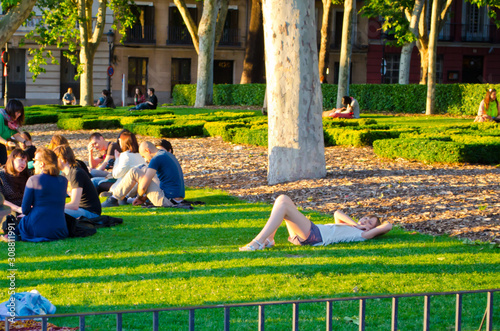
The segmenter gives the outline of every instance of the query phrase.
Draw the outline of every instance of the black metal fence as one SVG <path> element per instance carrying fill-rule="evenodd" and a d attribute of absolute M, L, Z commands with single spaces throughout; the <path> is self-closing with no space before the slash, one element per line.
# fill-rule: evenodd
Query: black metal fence
<path fill-rule="evenodd" d="M 484 326 L 486 331 L 493 331 L 493 294 L 500 291 L 499 289 L 429 293 L 371 296 L 365 296 L 338 298 L 306 300 L 296 300 L 231 304 L 226 304 L 205 306 L 180 307 L 134 310 L 81 313 L 25 316 L 23 319 L 42 319 L 42 330 L 47 331 L 48 318 L 79 317 L 79 325 L 80 331 L 85 331 L 86 323 L 85 319 L 87 316 L 104 315 L 116 315 L 116 331 L 122 331 L 122 318 L 124 314 L 152 313 L 152 330 L 156 331 L 169 329 L 164 324 L 160 329 L 159 316 L 159 312 L 174 311 L 188 311 L 188 315 L 189 331 L 195 331 L 195 311 L 205 309 L 223 310 L 224 314 L 224 330 L 229 331 L 231 326 L 230 323 L 230 313 L 232 309 L 236 309 L 242 307 L 258 307 L 258 330 L 261 331 L 265 330 L 265 310 L 266 306 L 282 305 L 291 305 L 293 314 L 292 319 L 292 329 L 295 331 L 299 330 L 299 305 L 307 303 L 326 303 L 326 321 L 325 330 L 332 331 L 332 303 L 343 301 L 359 301 L 359 330 L 365 330 L 366 317 L 365 315 L 366 303 L 368 300 L 385 299 L 392 299 L 392 309 L 391 330 L 394 331 L 398 330 L 398 311 L 399 299 L 411 297 L 424 297 L 423 318 L 423 331 L 430 331 L 431 301 L 432 297 L 448 295 L 453 295 L 456 297 L 455 314 L 455 330 L 458 331 L 462 330 L 462 303 L 463 295 L 478 293 L 486 293 L 486 310 L 480 328 Z M 9 323 L 6 319 L 6 326 L 5 331 L 9 331 Z"/>

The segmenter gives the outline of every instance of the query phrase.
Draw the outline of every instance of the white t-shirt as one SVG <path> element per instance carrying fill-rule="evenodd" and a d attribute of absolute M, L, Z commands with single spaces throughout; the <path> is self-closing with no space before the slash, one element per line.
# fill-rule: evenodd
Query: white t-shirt
<path fill-rule="evenodd" d="M 347 106 L 347 109 L 351 111 L 353 114 L 353 118 L 360 118 L 360 109 L 359 104 L 352 96 L 351 99 L 351 104 Z"/>
<path fill-rule="evenodd" d="M 322 237 L 322 242 L 315 245 L 326 245 L 343 242 L 354 242 L 367 240 L 361 236 L 364 231 L 345 224 L 316 224 L 319 230 Z"/>

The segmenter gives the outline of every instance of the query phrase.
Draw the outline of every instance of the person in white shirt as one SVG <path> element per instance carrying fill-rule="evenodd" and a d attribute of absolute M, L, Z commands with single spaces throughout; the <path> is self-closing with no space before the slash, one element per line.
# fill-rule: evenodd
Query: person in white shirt
<path fill-rule="evenodd" d="M 270 216 L 264 227 L 256 237 L 248 244 L 238 249 L 241 251 L 250 251 L 261 250 L 265 248 L 272 248 L 275 244 L 274 237 L 277 230 L 281 225 L 285 221 L 290 236 L 287 240 L 296 245 L 309 245 L 313 246 L 326 245 L 341 242 L 345 242 L 364 241 L 389 232 L 392 228 L 392 224 L 386 221 L 382 222 L 374 215 L 369 215 L 361 218 L 358 223 L 341 211 L 336 211 L 334 215 L 335 220 L 335 224 L 315 224 L 298 211 L 298 209 L 289 197 L 285 195 L 281 195 L 277 199 L 274 205 Z"/>

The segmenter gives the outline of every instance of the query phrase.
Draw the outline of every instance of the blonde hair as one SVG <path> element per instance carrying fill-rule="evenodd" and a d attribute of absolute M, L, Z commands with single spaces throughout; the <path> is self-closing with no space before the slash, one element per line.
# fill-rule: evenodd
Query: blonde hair
<path fill-rule="evenodd" d="M 52 176 L 58 176 L 60 171 L 57 164 L 57 157 L 55 153 L 47 148 L 41 147 L 42 148 L 38 148 L 34 156 L 39 158 L 37 159 L 45 164 L 45 169 L 44 167 L 43 172 Z"/>

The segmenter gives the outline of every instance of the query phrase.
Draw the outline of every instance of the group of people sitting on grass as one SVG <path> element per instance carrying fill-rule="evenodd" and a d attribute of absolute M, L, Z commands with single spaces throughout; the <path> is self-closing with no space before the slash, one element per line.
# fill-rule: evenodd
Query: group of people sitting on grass
<path fill-rule="evenodd" d="M 128 204 L 161 206 L 170 207 L 182 203 L 185 195 L 183 174 L 179 163 L 173 154 L 172 146 L 167 140 L 159 140 L 154 142 L 144 141 L 139 145 L 134 134 L 127 130 L 122 130 L 118 136 L 117 142 L 107 142 L 100 133 L 92 133 L 88 146 L 89 166 L 77 159 L 66 138 L 55 134 L 47 147 L 36 148 L 19 134 L 18 143 L 26 148 L 14 147 L 0 170 L 0 192 L 5 198 L 4 205 L 10 207 L 14 216 L 18 222 L 15 228 L 16 240 L 33 241 L 48 241 L 66 238 L 68 234 L 66 222 L 67 217 L 92 219 L 101 216 L 102 208 Z M 6 112 L 15 109 L 15 118 L 24 118 L 24 108 L 18 100 L 10 100 Z M 98 189 L 109 197 L 101 205 Z M 2 240 L 7 240 L 7 236 L 2 236 Z M 30 170 L 29 162 L 34 167 Z"/>

